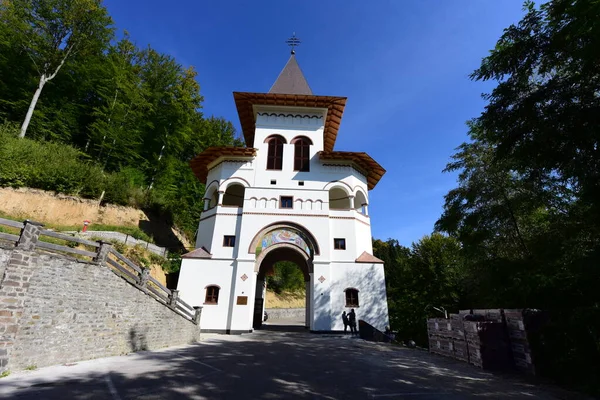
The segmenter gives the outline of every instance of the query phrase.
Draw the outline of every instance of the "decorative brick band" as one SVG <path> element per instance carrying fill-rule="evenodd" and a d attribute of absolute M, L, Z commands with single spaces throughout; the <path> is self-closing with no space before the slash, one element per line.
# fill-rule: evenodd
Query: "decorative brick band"
<path fill-rule="evenodd" d="M 270 215 L 286 217 L 291 216 L 302 216 L 313 217 L 328 218 L 329 216 L 325 214 L 325 215 L 304 214 L 300 214 L 282 213 L 277 213 L 257 212 L 253 212 L 249 211 L 247 212 L 243 212 L 243 214 L 260 215 Z"/>
<path fill-rule="evenodd" d="M 215 217 L 216 215 L 223 216 L 241 216 L 242 214 L 221 213 L 216 213 L 214 214 L 200 219 L 200 221 L 206 220 Z"/>

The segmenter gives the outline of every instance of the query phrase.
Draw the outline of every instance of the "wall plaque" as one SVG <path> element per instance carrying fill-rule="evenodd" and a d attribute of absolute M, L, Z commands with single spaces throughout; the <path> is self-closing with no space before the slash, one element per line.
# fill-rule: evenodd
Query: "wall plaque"
<path fill-rule="evenodd" d="M 237 300 L 236 304 L 239 305 L 247 305 L 248 297 L 246 296 L 237 296 Z"/>

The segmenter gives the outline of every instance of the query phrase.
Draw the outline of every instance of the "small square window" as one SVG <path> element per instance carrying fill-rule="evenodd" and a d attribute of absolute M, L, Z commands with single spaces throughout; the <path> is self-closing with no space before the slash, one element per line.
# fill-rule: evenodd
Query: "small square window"
<path fill-rule="evenodd" d="M 280 199 L 280 208 L 292 209 L 293 207 L 293 197 L 291 196 L 281 196 Z"/>
<path fill-rule="evenodd" d="M 276 180 L 271 180 L 270 183 L 272 185 L 276 185 L 277 181 L 276 183 Z"/>
<path fill-rule="evenodd" d="M 206 289 L 205 304 L 218 304 L 218 300 L 219 292 L 220 288 L 216 285 L 213 285 L 206 287 Z"/>
<path fill-rule="evenodd" d="M 349 288 L 345 290 L 346 303 L 346 307 L 359 307 L 358 290 L 353 288 Z"/>
<path fill-rule="evenodd" d="M 346 248 L 346 243 L 344 238 L 335 238 L 334 241 L 334 249 L 341 250 L 345 250 Z"/>
<path fill-rule="evenodd" d="M 235 247 L 235 236 L 233 236 L 225 235 L 224 238 L 223 243 L 223 247 Z"/>
<path fill-rule="evenodd" d="M 304 186 L 304 181 L 299 181 L 298 184 L 300 186 Z"/>

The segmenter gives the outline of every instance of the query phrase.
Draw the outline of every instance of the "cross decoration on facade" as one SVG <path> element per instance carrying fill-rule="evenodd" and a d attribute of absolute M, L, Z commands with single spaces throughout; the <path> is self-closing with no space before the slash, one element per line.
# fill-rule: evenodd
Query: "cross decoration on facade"
<path fill-rule="evenodd" d="M 322 283 L 327 279 L 323 276 L 321 276 L 317 279 Z"/>
<path fill-rule="evenodd" d="M 248 279 L 248 276 L 245 274 L 244 273 L 241 277 L 242 280 L 244 281 Z"/>
<path fill-rule="evenodd" d="M 295 47 L 299 46 L 301 42 L 296 36 L 294 31 L 293 36 L 288 39 L 287 39 L 285 43 L 289 46 L 291 47 L 291 54 L 295 54 Z"/>

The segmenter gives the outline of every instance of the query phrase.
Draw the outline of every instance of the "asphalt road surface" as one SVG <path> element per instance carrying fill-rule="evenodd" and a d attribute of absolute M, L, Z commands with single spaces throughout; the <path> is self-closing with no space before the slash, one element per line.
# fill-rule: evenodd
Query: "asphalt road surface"
<path fill-rule="evenodd" d="M 495 375 L 466 364 L 418 350 L 371 343 L 350 336 L 310 334 L 300 327 L 274 326 L 273 321 L 268 329 L 242 336 L 222 335 L 204 335 L 200 344 L 88 361 L 15 373 L 0 380 L 0 399 L 105 399 L 114 400 L 137 399 L 277 399 L 299 398 L 308 399 L 395 399 L 442 400 L 479 398 L 498 399 L 561 399 L 582 397 L 511 375 Z"/>

